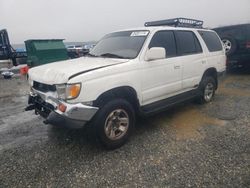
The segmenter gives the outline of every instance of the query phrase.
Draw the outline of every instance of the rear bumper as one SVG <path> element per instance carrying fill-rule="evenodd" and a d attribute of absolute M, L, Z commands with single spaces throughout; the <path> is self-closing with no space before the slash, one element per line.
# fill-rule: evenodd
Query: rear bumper
<path fill-rule="evenodd" d="M 25 109 L 28 110 L 35 110 L 35 113 L 40 115 L 45 118 L 45 119 L 44 123 L 49 124 L 64 126 L 72 128 L 80 128 L 84 126 L 88 121 L 90 121 L 95 114 L 98 110 L 98 108 L 96 107 L 88 106 L 84 105 L 81 103 L 71 104 L 61 100 L 59 100 L 53 96 L 53 93 L 43 93 L 39 91 L 34 90 L 30 93 L 28 102 L 29 106 Z M 67 109 L 63 112 L 58 109 L 59 104 L 60 105 L 64 105 Z"/>

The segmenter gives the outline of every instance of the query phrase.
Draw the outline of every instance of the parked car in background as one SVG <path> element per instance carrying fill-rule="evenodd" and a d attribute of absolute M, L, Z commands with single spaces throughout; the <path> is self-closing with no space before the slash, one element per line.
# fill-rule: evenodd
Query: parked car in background
<path fill-rule="evenodd" d="M 73 59 L 73 58 L 77 58 L 82 56 L 84 55 L 83 50 L 83 48 L 84 50 L 83 45 L 69 45 L 67 46 L 66 47 L 68 52 L 68 56 Z"/>
<path fill-rule="evenodd" d="M 85 54 L 87 54 L 91 51 L 90 50 L 94 48 L 96 44 L 85 44 L 83 47 Z"/>
<path fill-rule="evenodd" d="M 69 45 L 67 46 L 68 56 L 71 58 L 76 58 L 87 55 L 91 49 L 96 45 L 91 43 L 90 44 L 76 45 Z"/>
<path fill-rule="evenodd" d="M 82 50 L 83 48 L 83 46 L 81 45 L 71 45 L 67 46 L 67 49 L 70 50 Z"/>
<path fill-rule="evenodd" d="M 221 27 L 215 28 L 213 29 L 217 32 L 221 39 L 224 45 L 228 59 L 228 65 L 227 63 L 228 68 L 239 67 L 246 66 L 250 66 L 250 24 L 239 24 L 241 25 L 236 25 Z"/>

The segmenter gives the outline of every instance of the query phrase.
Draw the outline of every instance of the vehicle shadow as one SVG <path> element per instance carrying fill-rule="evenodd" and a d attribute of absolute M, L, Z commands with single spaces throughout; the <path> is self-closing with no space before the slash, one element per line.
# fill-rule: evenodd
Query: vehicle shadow
<path fill-rule="evenodd" d="M 76 147 L 89 149 L 95 145 L 95 140 L 92 138 L 91 138 L 89 133 L 87 129 L 86 128 L 76 129 L 72 129 L 65 127 L 62 125 L 48 125 L 48 140 L 51 144 L 55 145 L 66 146 Z M 96 149 L 100 148 L 100 146 L 96 145 Z"/>
<path fill-rule="evenodd" d="M 63 146 L 67 147 L 68 146 L 79 148 L 84 152 L 84 151 L 88 150 L 88 152 L 91 150 L 97 152 L 101 152 L 106 151 L 98 141 L 94 138 L 89 129 L 85 127 L 81 129 L 71 129 L 59 125 L 57 126 L 48 125 L 48 140 L 50 144 Z M 148 137 L 156 131 L 157 131 L 161 128 L 162 122 L 166 123 L 177 113 L 185 106 L 193 107 L 195 104 L 190 101 L 183 103 L 169 109 L 153 115 L 146 117 L 138 117 L 136 122 L 135 129 L 130 139 L 130 142 L 136 142 L 133 140 L 140 136 L 141 138 L 145 135 Z"/>

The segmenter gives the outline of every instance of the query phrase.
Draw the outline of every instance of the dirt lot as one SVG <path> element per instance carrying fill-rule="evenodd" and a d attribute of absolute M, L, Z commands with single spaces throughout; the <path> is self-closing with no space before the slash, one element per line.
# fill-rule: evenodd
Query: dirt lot
<path fill-rule="evenodd" d="M 209 104 L 201 106 L 193 103 L 187 103 L 150 118 L 138 121 L 136 131 L 128 143 L 123 147 L 114 151 L 106 151 L 88 141 L 84 130 L 70 130 L 63 128 L 56 128 L 42 123 L 42 119 L 31 112 L 24 112 L 27 100 L 28 87 L 24 78 L 15 78 L 11 80 L 0 79 L 0 187 L 153 187 L 250 187 L 250 71 L 229 73 L 226 78 L 221 84 L 214 101 Z"/>

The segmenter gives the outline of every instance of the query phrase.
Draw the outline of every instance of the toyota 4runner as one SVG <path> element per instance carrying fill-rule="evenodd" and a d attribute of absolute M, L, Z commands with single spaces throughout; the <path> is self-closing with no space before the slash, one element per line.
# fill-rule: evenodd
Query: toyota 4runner
<path fill-rule="evenodd" d="M 91 51 L 88 56 L 77 59 L 58 62 L 29 69 L 29 83 L 31 87 L 27 110 L 33 110 L 45 118 L 45 123 L 66 125 L 72 128 L 82 127 L 87 124 L 101 143 L 106 147 L 112 149 L 119 147 L 126 142 L 134 127 L 136 115 L 146 115 L 161 111 L 180 102 L 196 97 L 202 103 L 209 103 L 213 98 L 218 85 L 218 76 L 224 74 L 226 58 L 222 43 L 217 34 L 213 31 L 202 28 L 202 21 L 182 18 L 151 22 L 147 22 L 143 28 L 130 29 L 116 32 L 104 36 Z"/>

